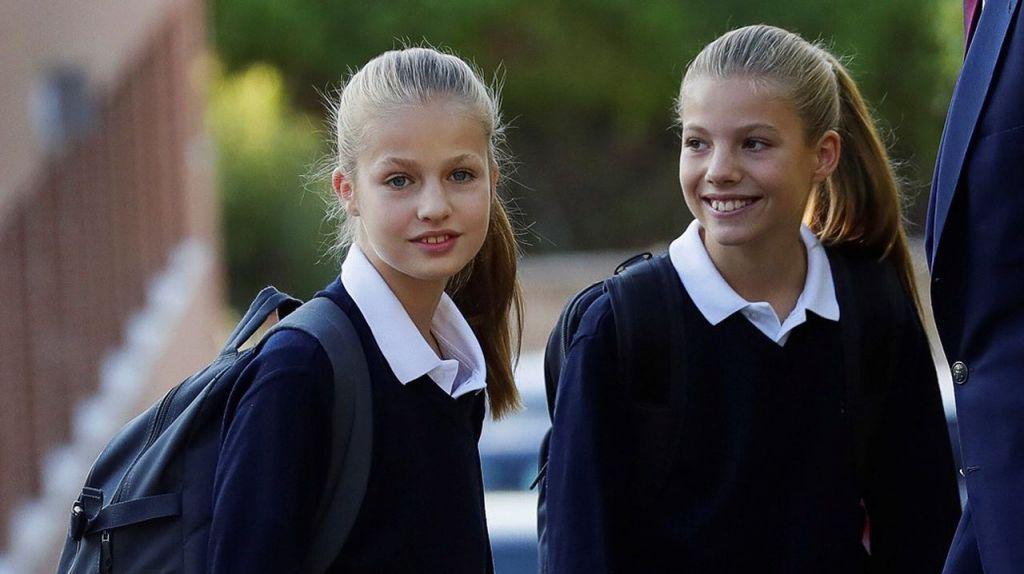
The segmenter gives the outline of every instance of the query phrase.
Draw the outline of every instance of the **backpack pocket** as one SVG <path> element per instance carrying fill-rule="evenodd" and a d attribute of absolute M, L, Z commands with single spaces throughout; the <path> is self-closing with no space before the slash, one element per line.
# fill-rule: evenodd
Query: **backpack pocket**
<path fill-rule="evenodd" d="M 68 573 L 95 573 L 104 574 L 137 572 L 158 573 L 182 572 L 181 497 L 177 494 L 164 494 L 115 503 L 102 508 L 88 523 L 78 541 L 75 556 L 68 569 Z"/>

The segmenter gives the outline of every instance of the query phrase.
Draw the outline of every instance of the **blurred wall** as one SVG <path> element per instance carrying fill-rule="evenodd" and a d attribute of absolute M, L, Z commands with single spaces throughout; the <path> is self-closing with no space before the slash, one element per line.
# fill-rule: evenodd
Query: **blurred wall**
<path fill-rule="evenodd" d="M 82 69 L 93 91 L 101 91 L 112 82 L 129 60 L 138 56 L 146 38 L 159 26 L 163 13 L 174 0 L 91 0 L 85 3 L 66 0 L 7 0 L 0 3 L 0 69 L 5 80 L 0 88 L 0 113 L 5 127 L 0 133 L 0 153 L 3 169 L 0 173 L 0 206 L 8 206 L 15 191 L 25 191 L 24 182 L 30 178 L 45 154 L 44 142 L 33 126 L 33 101 L 47 73 L 58 68 L 72 66 Z"/>
<path fill-rule="evenodd" d="M 95 456 L 117 428 L 147 402 L 212 357 L 223 297 L 219 258 L 219 217 L 213 186 L 211 149 L 202 130 L 205 5 L 199 0 L 0 1 L 0 119 L 0 277 L 0 485 L 0 572 L 52 571 L 65 533 L 68 511 Z"/>

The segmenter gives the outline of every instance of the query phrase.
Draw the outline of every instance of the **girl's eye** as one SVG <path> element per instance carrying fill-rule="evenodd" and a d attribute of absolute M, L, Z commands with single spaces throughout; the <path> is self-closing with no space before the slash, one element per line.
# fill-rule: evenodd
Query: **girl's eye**
<path fill-rule="evenodd" d="M 744 141 L 743 148 L 754 151 L 759 151 L 768 148 L 768 143 L 761 140 L 747 139 L 749 140 Z"/>
<path fill-rule="evenodd" d="M 409 185 L 411 179 L 406 176 L 400 175 L 396 175 L 386 180 L 385 184 L 395 189 L 401 189 Z"/>
<path fill-rule="evenodd" d="M 470 172 L 466 170 L 457 170 L 450 175 L 450 179 L 455 182 L 459 183 L 463 183 L 468 182 L 474 179 L 474 175 Z"/>
<path fill-rule="evenodd" d="M 684 141 L 684 147 L 693 150 L 698 151 L 703 149 L 706 147 L 706 143 L 700 139 L 694 138 L 686 138 Z"/>

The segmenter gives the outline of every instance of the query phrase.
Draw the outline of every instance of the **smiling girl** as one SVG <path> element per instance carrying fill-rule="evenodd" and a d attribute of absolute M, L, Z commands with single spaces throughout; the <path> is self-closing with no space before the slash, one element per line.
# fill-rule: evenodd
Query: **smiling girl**
<path fill-rule="evenodd" d="M 368 488 L 353 527 L 329 572 L 423 572 L 482 573 L 492 571 L 477 445 L 487 400 L 495 419 L 519 406 L 512 370 L 519 330 L 520 293 L 516 278 L 517 244 L 497 189 L 502 129 L 497 98 L 464 60 L 431 49 L 413 48 L 382 53 L 349 78 L 336 105 L 337 161 L 332 178 L 341 249 L 348 248 L 339 278 L 317 295 L 330 298 L 349 316 L 360 338 L 370 373 L 373 409 L 373 446 Z M 216 477 L 209 555 L 215 572 L 288 572 L 300 570 L 310 552 L 313 524 L 330 457 L 333 372 L 325 351 L 310 335 L 286 329 L 272 334 L 240 380 L 226 416 Z"/>
<path fill-rule="evenodd" d="M 682 326 L 669 344 L 667 380 L 622 381 L 616 324 L 623 322 L 608 291 L 595 300 L 584 314 L 567 353 L 558 388 L 547 473 L 547 555 L 543 563 L 548 572 L 783 572 L 788 573 L 939 572 L 959 514 L 953 462 L 934 368 L 917 309 L 912 267 L 901 218 L 899 189 L 884 146 L 854 82 L 839 61 L 823 48 L 776 27 L 752 26 L 729 32 L 705 47 L 687 69 L 677 101 L 682 142 L 678 175 L 685 202 L 696 219 L 650 267 L 668 277 L 659 300 L 649 300 Z"/>

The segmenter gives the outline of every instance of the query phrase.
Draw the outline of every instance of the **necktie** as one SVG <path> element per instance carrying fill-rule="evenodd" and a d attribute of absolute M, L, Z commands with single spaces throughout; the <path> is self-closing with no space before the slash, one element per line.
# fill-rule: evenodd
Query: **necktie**
<path fill-rule="evenodd" d="M 980 15 L 980 9 L 982 4 L 982 0 L 964 0 L 964 20 L 965 46 L 969 46 L 971 40 L 976 27 L 977 22 Z"/>

